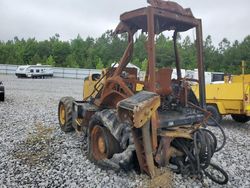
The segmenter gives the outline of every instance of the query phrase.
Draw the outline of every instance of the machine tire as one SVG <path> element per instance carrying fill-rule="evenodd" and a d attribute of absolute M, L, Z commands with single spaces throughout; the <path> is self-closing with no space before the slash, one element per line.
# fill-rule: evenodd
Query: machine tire
<path fill-rule="evenodd" d="M 88 131 L 88 155 L 87 155 L 89 160 L 97 164 L 98 164 L 98 161 L 112 158 L 115 153 L 119 153 L 121 150 L 120 145 L 119 143 L 111 133 L 107 127 L 103 126 L 102 118 L 98 115 L 94 115 L 91 120 L 90 123 Z"/>
<path fill-rule="evenodd" d="M 58 107 L 58 118 L 61 130 L 65 132 L 70 132 L 74 130 L 73 126 L 72 125 L 73 120 L 72 119 L 72 106 L 74 99 L 75 98 L 69 97 L 64 97 L 60 99 Z"/>
<path fill-rule="evenodd" d="M 212 114 L 211 116 L 213 117 L 211 118 L 208 119 L 207 124 L 207 125 L 211 126 L 215 126 L 218 124 L 216 123 L 217 122 L 220 123 L 222 119 L 222 118 L 221 114 L 219 112 L 217 107 L 213 105 L 207 105 L 207 111 L 208 111 Z M 212 118 L 213 118 L 217 121 L 216 122 L 213 120 Z"/>
<path fill-rule="evenodd" d="M 5 99 L 5 94 L 4 87 L 0 87 L 0 92 L 1 90 L 0 97 L 0 101 L 4 101 Z"/>
<path fill-rule="evenodd" d="M 95 161 L 93 162 L 100 160 L 108 158 L 111 158 L 112 154 L 111 152 L 111 148 L 109 148 L 110 142 L 109 136 L 108 134 L 108 130 L 104 127 L 97 124 L 96 126 L 95 124 L 91 131 L 90 135 L 90 139 L 88 157 L 89 159 Z"/>
<path fill-rule="evenodd" d="M 237 122 L 244 123 L 248 122 L 250 119 L 250 117 L 243 114 L 231 114 L 232 119 Z"/>
<path fill-rule="evenodd" d="M 5 99 L 5 93 L 1 93 L 0 96 L 0 101 L 4 101 Z"/>

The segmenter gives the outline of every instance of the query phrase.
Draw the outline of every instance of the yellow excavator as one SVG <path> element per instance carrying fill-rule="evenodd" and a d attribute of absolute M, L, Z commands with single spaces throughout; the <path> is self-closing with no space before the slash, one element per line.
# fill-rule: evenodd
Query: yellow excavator
<path fill-rule="evenodd" d="M 216 138 L 212 132 L 205 128 L 209 114 L 206 110 L 203 53 L 202 27 L 201 20 L 194 17 L 190 9 L 186 9 L 174 2 L 157 0 L 148 0 L 148 6 L 124 13 L 120 16 L 120 21 L 113 34 L 127 34 L 128 44 L 118 66 L 106 69 L 101 75 L 97 74 L 90 75 L 84 82 L 84 93 L 83 100 L 77 101 L 70 97 L 64 97 L 59 101 L 58 110 L 59 123 L 62 131 L 67 132 L 74 130 L 84 133 L 88 141 L 88 159 L 99 166 L 115 169 L 129 170 L 137 167 L 141 173 L 146 173 L 152 178 L 158 177 L 160 168 L 168 166 L 175 172 L 201 179 L 205 175 L 219 184 L 227 183 L 228 177 L 225 171 L 217 165 L 211 162 L 214 153 L 222 149 L 225 143 L 225 137 L 222 145 L 218 146 Z M 189 84 L 189 80 L 184 79 L 181 74 L 181 64 L 178 51 L 177 38 L 178 34 L 189 30 L 194 28 L 196 32 L 197 63 L 199 79 L 195 80 L 199 85 L 199 102 Z M 156 36 L 165 31 L 170 31 L 173 35 L 173 47 L 175 54 L 175 67 L 177 71 L 177 79 L 171 80 L 172 67 L 157 68 L 156 63 L 156 57 L 155 42 Z M 136 33 L 141 31 L 147 34 L 146 48 L 148 62 L 144 81 L 138 80 L 137 69 L 127 67 L 133 55 L 134 37 Z M 219 178 L 212 173 L 211 169 L 216 170 L 220 174 Z M 139 84 L 142 89 L 136 89 Z"/>

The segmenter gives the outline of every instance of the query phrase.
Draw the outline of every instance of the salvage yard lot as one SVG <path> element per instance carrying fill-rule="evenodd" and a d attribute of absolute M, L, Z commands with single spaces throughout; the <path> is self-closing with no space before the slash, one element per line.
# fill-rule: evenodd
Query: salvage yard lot
<path fill-rule="evenodd" d="M 145 175 L 138 175 L 133 171 L 128 173 L 122 172 L 115 172 L 111 170 L 102 170 L 86 159 L 86 140 L 78 135 L 74 132 L 66 134 L 61 131 L 58 124 L 57 115 L 57 107 L 59 99 L 64 96 L 71 96 L 78 100 L 82 99 L 83 80 L 54 78 L 50 79 L 18 79 L 12 75 L 0 75 L 0 80 L 3 81 L 6 91 L 6 101 L 0 104 L 0 184 L 9 187 L 89 187 L 145 187 L 145 180 L 149 178 Z M 228 184 L 222 187 L 250 187 L 250 167 L 249 163 L 250 159 L 250 123 L 244 124 L 240 124 L 233 121 L 230 117 L 226 117 L 222 122 L 227 138 L 227 142 L 225 148 L 214 156 L 213 161 L 221 166 L 229 174 L 229 180 Z M 172 187 L 202 187 L 201 182 L 188 178 L 184 178 L 179 175 L 173 175 Z M 213 187 L 221 187 L 205 177 L 204 184 Z"/>

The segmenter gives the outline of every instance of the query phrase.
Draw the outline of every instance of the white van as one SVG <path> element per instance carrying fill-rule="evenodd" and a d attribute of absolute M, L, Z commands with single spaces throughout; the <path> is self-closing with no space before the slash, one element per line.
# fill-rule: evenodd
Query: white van
<path fill-rule="evenodd" d="M 19 66 L 16 70 L 15 75 L 19 78 L 25 77 L 30 78 L 40 78 L 53 77 L 53 70 L 51 66 L 47 65 L 43 65 L 37 64 L 39 65 L 33 65 Z"/>

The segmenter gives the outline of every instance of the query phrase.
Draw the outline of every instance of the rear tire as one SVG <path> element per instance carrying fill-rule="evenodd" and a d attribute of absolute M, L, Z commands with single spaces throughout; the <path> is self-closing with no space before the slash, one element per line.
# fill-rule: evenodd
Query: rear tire
<path fill-rule="evenodd" d="M 216 123 L 217 122 L 220 123 L 222 119 L 222 117 L 220 113 L 219 112 L 217 107 L 212 105 L 207 105 L 207 111 L 211 113 L 211 117 L 207 120 L 207 125 L 212 126 L 217 126 L 217 123 Z M 212 119 L 214 119 L 217 121 L 215 122 L 215 121 Z"/>
<path fill-rule="evenodd" d="M 62 131 L 66 132 L 70 132 L 74 130 L 73 126 L 72 125 L 73 120 L 72 119 L 72 106 L 74 99 L 75 98 L 69 97 L 64 97 L 59 101 L 58 110 L 58 118 L 60 127 Z"/>
<path fill-rule="evenodd" d="M 245 123 L 249 121 L 250 119 L 250 117 L 242 114 L 231 114 L 232 119 L 237 122 L 241 123 Z"/>

